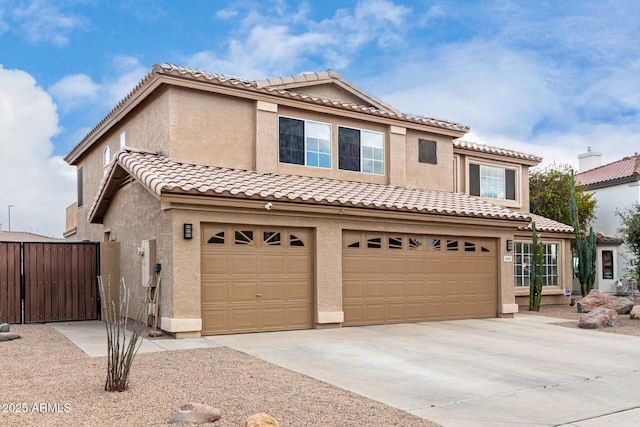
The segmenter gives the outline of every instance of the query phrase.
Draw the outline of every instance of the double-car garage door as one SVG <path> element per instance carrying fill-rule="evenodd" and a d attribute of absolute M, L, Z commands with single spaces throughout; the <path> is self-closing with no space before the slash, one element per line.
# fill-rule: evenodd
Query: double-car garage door
<path fill-rule="evenodd" d="M 343 298 L 344 326 L 471 318 L 496 317 L 498 297 L 496 239 L 344 231 L 342 244 Z M 210 224 L 202 226 L 201 271 L 202 288 L 201 303 L 204 335 L 247 332 L 307 329 L 314 327 L 314 245 L 312 229 L 297 228 Z"/>
<path fill-rule="evenodd" d="M 343 232 L 343 305 L 345 326 L 474 318 L 496 317 L 498 296 L 496 246 L 496 239 L 420 235 L 355 232 Z"/>

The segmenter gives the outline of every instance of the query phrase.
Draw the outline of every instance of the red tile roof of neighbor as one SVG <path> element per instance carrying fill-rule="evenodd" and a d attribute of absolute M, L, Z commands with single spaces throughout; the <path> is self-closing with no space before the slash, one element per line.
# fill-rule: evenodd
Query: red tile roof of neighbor
<path fill-rule="evenodd" d="M 576 181 L 584 185 L 588 185 L 607 182 L 627 178 L 633 178 L 640 179 L 640 157 L 637 153 L 632 156 L 627 156 L 620 160 L 590 169 L 579 173 L 575 175 Z"/>
<path fill-rule="evenodd" d="M 14 231 L 4 231 L 0 230 L 0 242 L 64 242 L 65 240 L 61 238 L 56 238 L 44 236 L 28 232 Z"/>
<path fill-rule="evenodd" d="M 89 218 L 102 218 L 110 197 L 108 193 L 117 189 L 117 184 L 109 185 L 112 177 L 119 169 L 131 175 L 156 195 L 175 194 L 188 194 L 208 196 L 222 196 L 292 202 L 308 202 L 327 205 L 414 212 L 456 216 L 524 221 L 530 220 L 530 215 L 514 211 L 465 194 L 431 190 L 415 189 L 385 185 L 303 176 L 267 174 L 259 172 L 174 162 L 162 154 L 130 148 L 126 148 L 118 153 L 103 181 L 90 211 Z M 556 225 L 549 222 L 544 224 L 553 228 L 562 228 Z"/>

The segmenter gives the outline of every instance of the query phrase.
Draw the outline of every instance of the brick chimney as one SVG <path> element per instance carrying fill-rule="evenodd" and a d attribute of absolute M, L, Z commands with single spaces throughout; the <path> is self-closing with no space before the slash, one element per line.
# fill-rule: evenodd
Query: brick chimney
<path fill-rule="evenodd" d="M 579 172 L 584 172 L 584 171 L 592 169 L 596 167 L 601 166 L 602 153 L 596 152 L 591 151 L 591 147 L 589 146 L 586 153 L 578 155 L 579 163 Z"/>

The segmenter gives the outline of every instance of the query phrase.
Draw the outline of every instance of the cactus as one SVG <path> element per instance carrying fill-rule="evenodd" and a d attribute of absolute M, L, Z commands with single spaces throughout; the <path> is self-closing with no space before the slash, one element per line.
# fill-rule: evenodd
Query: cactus
<path fill-rule="evenodd" d="M 575 183 L 572 171 L 570 202 L 570 217 L 575 235 L 575 253 L 578 259 L 578 277 L 581 287 L 581 293 L 583 297 L 587 295 L 593 287 L 595 281 L 596 263 L 596 238 L 591 226 L 589 229 L 589 234 L 585 236 L 583 232 L 580 230 L 575 190 Z"/>
<path fill-rule="evenodd" d="M 532 222 L 532 242 L 531 251 L 532 255 L 530 271 L 530 288 L 529 311 L 539 311 L 542 297 L 544 262 L 544 245 L 538 242 L 538 237 L 535 222 Z"/>

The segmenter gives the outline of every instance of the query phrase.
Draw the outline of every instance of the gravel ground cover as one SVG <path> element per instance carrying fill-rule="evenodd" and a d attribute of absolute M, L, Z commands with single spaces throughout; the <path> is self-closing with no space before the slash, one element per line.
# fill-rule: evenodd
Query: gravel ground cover
<path fill-rule="evenodd" d="M 56 330 L 46 325 L 11 325 L 11 331 L 22 335 L 21 339 L 0 343 L 0 426 L 167 426 L 176 408 L 187 402 L 205 403 L 222 410 L 222 420 L 208 425 L 223 426 L 241 426 L 245 418 L 254 413 L 267 412 L 276 418 L 282 426 L 435 426 L 439 425 L 385 405 L 227 348 L 202 349 L 138 354 L 133 363 L 130 379 L 130 389 L 122 393 L 105 393 L 106 357 L 90 358 Z M 530 312 L 521 306 L 519 315 L 540 315 L 558 318 L 558 326 L 577 328 L 579 316 L 576 306 L 566 305 L 542 306 L 540 312 Z M 620 326 L 587 331 L 591 333 L 612 333 L 640 336 L 640 320 L 631 320 L 628 315 L 620 315 Z"/>
<path fill-rule="evenodd" d="M 377 402 L 227 348 L 202 349 L 138 354 L 133 363 L 130 378 L 130 389 L 122 393 L 105 392 L 106 357 L 90 358 L 57 331 L 46 325 L 11 325 L 11 331 L 20 334 L 23 338 L 0 343 L 0 426 L 167 426 L 176 408 L 188 402 L 204 403 L 222 410 L 222 419 L 207 426 L 242 426 L 244 419 L 253 413 L 265 412 L 275 417 L 282 426 L 435 426 L 439 425 Z"/>
<path fill-rule="evenodd" d="M 567 304 L 565 305 L 542 305 L 539 312 L 532 312 L 528 311 L 528 307 L 520 307 L 520 314 L 531 315 L 539 315 L 560 318 L 566 320 L 553 323 L 562 327 L 578 328 L 578 322 L 582 313 L 578 313 L 577 309 L 577 305 L 571 306 Z M 640 336 L 640 320 L 636 319 L 630 319 L 630 315 L 618 315 L 619 325 L 614 327 L 609 327 L 597 329 L 582 329 L 595 333 L 611 333 L 634 336 Z M 640 297 L 626 297 L 638 304 L 640 304 Z"/>

